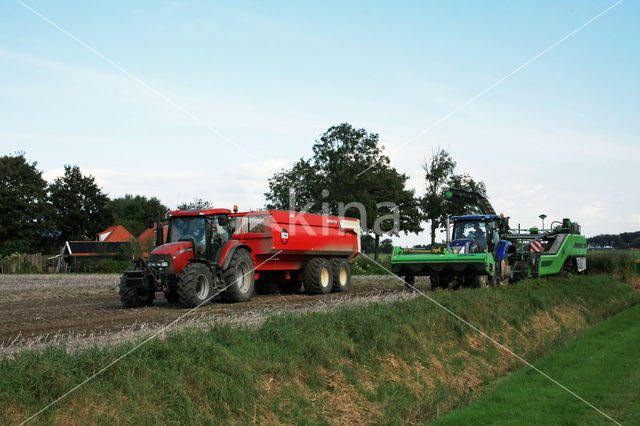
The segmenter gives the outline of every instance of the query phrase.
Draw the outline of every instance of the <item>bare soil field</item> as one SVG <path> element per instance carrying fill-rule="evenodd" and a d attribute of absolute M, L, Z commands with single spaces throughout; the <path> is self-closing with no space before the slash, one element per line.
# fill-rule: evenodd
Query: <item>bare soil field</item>
<path fill-rule="evenodd" d="M 302 292 L 261 295 L 255 295 L 250 302 L 234 304 L 215 302 L 194 310 L 168 303 L 162 293 L 158 293 L 153 307 L 123 310 L 118 295 L 119 274 L 61 274 L 56 275 L 0 275 L 0 353 L 8 355 L 30 347 L 35 347 L 53 343 L 79 343 L 83 346 L 96 343 L 114 342 L 159 330 L 177 320 L 177 326 L 223 323 L 259 324 L 269 315 L 292 311 L 310 311 L 325 310 L 347 305 L 359 305 L 377 302 L 388 302 L 402 298 L 413 297 L 410 291 L 406 290 L 392 276 L 371 276 L 353 277 L 350 292 L 311 296 Z"/>

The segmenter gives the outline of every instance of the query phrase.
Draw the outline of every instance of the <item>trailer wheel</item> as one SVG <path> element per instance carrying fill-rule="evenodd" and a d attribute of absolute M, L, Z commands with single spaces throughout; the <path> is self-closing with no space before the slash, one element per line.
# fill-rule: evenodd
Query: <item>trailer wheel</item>
<path fill-rule="evenodd" d="M 331 266 L 333 274 L 333 285 L 332 290 L 335 292 L 345 292 L 349 290 L 351 283 L 351 272 L 349 263 L 345 260 L 341 258 L 332 258 L 331 261 Z"/>
<path fill-rule="evenodd" d="M 214 283 L 212 275 L 208 267 L 201 263 L 189 263 L 178 276 L 177 286 L 178 286 L 177 292 L 180 303 L 184 306 L 193 308 L 201 305 L 208 300 L 211 294 Z"/>
<path fill-rule="evenodd" d="M 127 271 L 133 271 L 135 268 L 128 268 L 121 277 L 119 287 L 119 296 L 124 308 L 135 308 L 154 305 L 153 304 L 155 296 L 155 292 L 144 288 L 133 288 L 128 286 L 126 280 Z"/>
<path fill-rule="evenodd" d="M 332 283 L 331 263 L 327 259 L 321 258 L 312 258 L 305 266 L 303 272 L 303 285 L 307 293 L 312 294 L 326 294 L 331 292 L 333 286 Z"/>
<path fill-rule="evenodd" d="M 255 275 L 253 262 L 251 256 L 247 250 L 240 248 L 235 251 L 227 268 L 223 272 L 223 276 L 226 288 L 223 295 L 225 300 L 231 302 L 241 302 L 250 300 L 255 290 Z"/>

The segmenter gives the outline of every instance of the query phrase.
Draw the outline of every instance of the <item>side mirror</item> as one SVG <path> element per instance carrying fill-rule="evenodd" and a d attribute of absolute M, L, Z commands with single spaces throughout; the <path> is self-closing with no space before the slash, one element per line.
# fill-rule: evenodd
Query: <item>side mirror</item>
<path fill-rule="evenodd" d="M 226 226 L 228 223 L 228 217 L 226 216 L 220 216 L 219 215 L 218 220 L 219 225 Z"/>
<path fill-rule="evenodd" d="M 146 221 L 146 227 L 150 229 L 154 227 L 155 223 L 155 222 L 153 217 L 148 217 Z"/>

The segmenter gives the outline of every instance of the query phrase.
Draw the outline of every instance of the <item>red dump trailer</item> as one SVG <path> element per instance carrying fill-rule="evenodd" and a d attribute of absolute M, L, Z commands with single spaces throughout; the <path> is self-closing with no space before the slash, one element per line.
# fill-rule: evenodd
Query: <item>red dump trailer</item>
<path fill-rule="evenodd" d="M 156 292 L 162 291 L 169 302 L 178 302 L 187 307 L 196 307 L 219 297 L 232 302 L 249 301 L 257 286 L 263 290 L 272 290 L 278 286 L 303 286 L 307 293 L 316 294 L 349 290 L 351 277 L 350 262 L 360 251 L 360 224 L 358 219 L 273 210 L 240 213 L 226 209 L 172 211 L 168 213 L 168 230 L 165 243 L 162 233 L 158 233 L 156 247 L 147 259 L 139 259 L 123 273 L 120 284 L 120 298 L 126 308 L 152 305 Z"/>

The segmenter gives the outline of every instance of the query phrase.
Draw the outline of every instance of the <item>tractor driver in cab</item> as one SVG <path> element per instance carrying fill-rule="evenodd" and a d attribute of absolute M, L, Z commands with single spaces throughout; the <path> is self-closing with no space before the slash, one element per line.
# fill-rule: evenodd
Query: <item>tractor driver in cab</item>
<path fill-rule="evenodd" d="M 483 251 L 487 246 L 487 240 L 485 232 L 481 228 L 479 223 L 475 222 L 473 225 L 473 231 L 469 233 L 469 238 L 474 239 L 480 250 Z"/>

